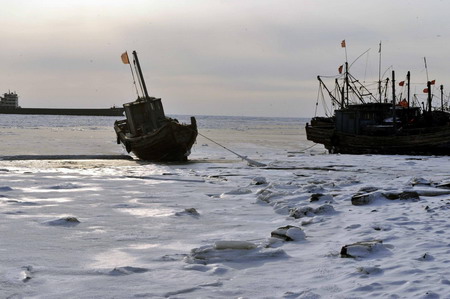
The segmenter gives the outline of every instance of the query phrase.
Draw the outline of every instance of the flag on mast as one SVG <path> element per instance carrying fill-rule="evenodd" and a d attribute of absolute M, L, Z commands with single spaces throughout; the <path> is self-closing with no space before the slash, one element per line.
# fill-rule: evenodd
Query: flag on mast
<path fill-rule="evenodd" d="M 125 52 L 121 55 L 121 59 L 124 64 L 130 64 L 129 59 L 127 52 Z"/>
<path fill-rule="evenodd" d="M 344 40 L 342 40 L 341 45 L 342 48 L 346 48 L 346 41 Z"/>

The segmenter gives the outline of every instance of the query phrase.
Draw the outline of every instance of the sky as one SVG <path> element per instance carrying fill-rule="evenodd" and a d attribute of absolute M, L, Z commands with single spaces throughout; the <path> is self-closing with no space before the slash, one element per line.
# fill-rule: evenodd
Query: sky
<path fill-rule="evenodd" d="M 355 0 L 192 0 L 188 1 L 128 0 L 56 0 L 0 0 L 1 71 L 0 76 L 0 92 L 17 91 L 21 107 L 108 107 L 132 101 L 137 97 L 129 66 L 121 63 L 120 56 L 123 52 L 137 50 L 150 96 L 161 97 L 167 114 L 295 117 L 314 117 L 318 91 L 317 75 L 337 75 L 337 69 L 347 58 L 350 63 L 366 51 L 371 49 L 353 64 L 351 72 L 363 80 L 378 81 L 379 43 L 382 43 L 381 72 L 388 76 L 395 70 L 397 78 L 403 78 L 409 70 L 418 93 L 426 84 L 427 78 L 436 80 L 436 84 L 450 85 L 450 24 L 448 20 L 450 2 L 434 0 L 427 1 Z M 341 40 L 346 40 L 346 48 L 341 47 Z M 423 67 L 425 56 L 428 68 Z"/>

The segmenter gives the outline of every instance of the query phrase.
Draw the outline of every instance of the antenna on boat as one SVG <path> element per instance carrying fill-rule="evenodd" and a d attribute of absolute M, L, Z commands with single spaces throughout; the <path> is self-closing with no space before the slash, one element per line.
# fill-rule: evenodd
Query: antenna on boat
<path fill-rule="evenodd" d="M 124 64 L 126 64 L 130 65 L 130 69 L 132 74 L 133 82 L 134 87 L 135 85 L 136 94 L 137 92 L 137 96 L 139 99 L 139 95 L 135 80 L 135 78 L 133 70 L 131 66 L 127 52 L 127 51 L 121 55 L 121 59 Z"/>
<path fill-rule="evenodd" d="M 141 85 L 143 92 L 145 98 L 149 98 L 149 97 L 144 79 L 143 75 L 138 58 L 136 51 L 133 51 L 132 54 L 133 54 L 135 66 L 137 69 Z"/>
<path fill-rule="evenodd" d="M 443 96 L 443 85 L 440 85 L 441 97 L 441 111 L 444 111 Z"/>

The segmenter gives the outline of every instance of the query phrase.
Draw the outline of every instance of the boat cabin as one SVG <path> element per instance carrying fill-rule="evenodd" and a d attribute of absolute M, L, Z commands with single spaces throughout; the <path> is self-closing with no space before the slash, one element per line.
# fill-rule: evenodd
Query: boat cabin
<path fill-rule="evenodd" d="M 388 103 L 364 103 L 366 104 L 349 105 L 344 109 L 336 110 L 335 113 L 336 118 L 335 129 L 338 131 L 345 133 L 359 135 L 381 135 L 392 134 L 401 127 L 408 124 L 412 119 L 420 115 L 420 107 L 406 107 L 396 106 L 394 112 L 392 104 Z"/>
<path fill-rule="evenodd" d="M 353 134 L 362 134 L 365 128 L 369 126 L 382 125 L 384 120 L 391 115 L 390 110 L 391 112 L 392 105 L 387 103 L 368 103 L 366 104 L 350 105 L 343 109 L 337 110 L 335 111 L 336 121 L 336 130 L 346 133 Z"/>
<path fill-rule="evenodd" d="M 124 104 L 125 112 L 129 129 L 130 135 L 133 136 L 139 136 L 151 132 L 160 128 L 164 123 L 166 119 L 163 107 L 160 98 L 149 97 L 147 98 L 140 98 L 136 101 Z"/>

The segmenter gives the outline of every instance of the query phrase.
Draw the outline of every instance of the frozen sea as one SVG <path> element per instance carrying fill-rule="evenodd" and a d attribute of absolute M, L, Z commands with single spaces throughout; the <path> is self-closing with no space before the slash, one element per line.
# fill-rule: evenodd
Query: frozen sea
<path fill-rule="evenodd" d="M 266 165 L 259 167 L 251 166 L 235 154 L 199 135 L 187 163 L 147 163 L 130 158 L 116 140 L 113 125 L 115 117 L 0 115 L 0 298 L 431 298 L 450 298 L 450 157 L 421 156 L 329 155 L 322 146 L 306 141 L 304 127 L 308 119 L 197 116 L 199 132 L 238 154 Z M 189 116 L 174 116 L 181 121 L 188 121 Z"/>

